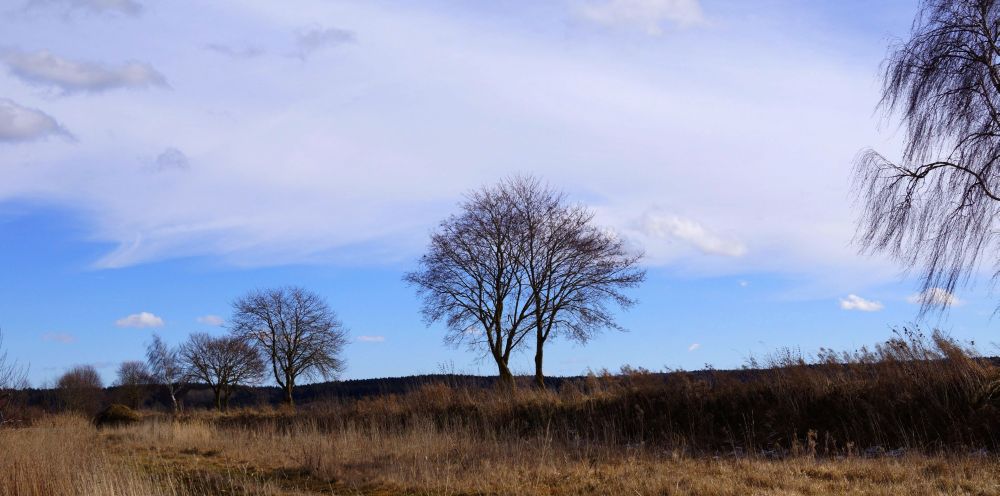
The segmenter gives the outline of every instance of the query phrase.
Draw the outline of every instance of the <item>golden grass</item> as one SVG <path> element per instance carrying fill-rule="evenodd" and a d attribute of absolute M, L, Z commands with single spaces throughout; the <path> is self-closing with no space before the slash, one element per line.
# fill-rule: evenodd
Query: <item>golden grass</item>
<path fill-rule="evenodd" d="M 281 428 L 257 427 L 222 428 L 213 425 L 208 415 L 178 423 L 156 417 L 133 426 L 98 431 L 80 418 L 58 416 L 45 419 L 32 428 L 0 430 L 0 495 L 69 495 L 350 494 L 493 494 L 502 495 L 650 494 L 791 495 L 830 494 L 914 495 L 931 494 L 1000 494 L 1000 460 L 992 456 L 936 456 L 912 455 L 896 458 L 865 458 L 819 459 L 803 456 L 777 461 L 745 458 L 688 457 L 643 446 L 606 446 L 557 442 L 544 436 L 526 437 L 492 435 L 466 428 L 439 429 L 432 422 L 415 418 L 408 427 L 394 430 L 349 426 L 328 432 L 305 421 Z"/>

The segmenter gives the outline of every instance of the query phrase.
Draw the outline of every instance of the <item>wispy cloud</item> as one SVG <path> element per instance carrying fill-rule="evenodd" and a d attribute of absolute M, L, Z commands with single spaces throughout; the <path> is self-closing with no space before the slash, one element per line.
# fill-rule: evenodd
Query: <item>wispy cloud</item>
<path fill-rule="evenodd" d="M 143 9 L 143 5 L 134 0 L 29 0 L 25 5 L 25 10 L 31 10 L 40 8 L 51 7 L 62 9 L 67 12 L 76 11 L 81 11 L 95 13 L 106 13 L 121 14 L 133 16 L 139 15 Z"/>
<path fill-rule="evenodd" d="M 39 110 L 22 106 L 8 99 L 0 98 L 0 143 L 25 142 L 38 140 L 51 136 L 61 136 L 72 139 L 72 135 L 53 118 Z"/>
<path fill-rule="evenodd" d="M 222 326 L 225 322 L 223 318 L 219 316 L 215 315 L 204 315 L 206 316 L 201 316 L 196 319 L 198 323 L 211 326 Z"/>
<path fill-rule="evenodd" d="M 358 336 L 355 340 L 359 342 L 374 343 L 381 343 L 386 341 L 385 337 L 380 335 L 366 335 L 362 336 Z"/>
<path fill-rule="evenodd" d="M 118 88 L 143 88 L 153 86 L 166 86 L 166 78 L 148 64 L 133 61 L 114 67 L 94 62 L 74 61 L 53 54 L 46 50 L 29 52 L 11 49 L 0 52 L 0 58 L 7 66 L 11 74 L 30 84 L 41 86 L 59 88 L 63 93 L 86 92 L 101 92 Z"/>
<path fill-rule="evenodd" d="M 713 232 L 696 221 L 671 214 L 667 214 L 656 211 L 647 211 L 640 221 L 640 230 L 646 235 L 654 238 L 679 240 L 690 244 L 705 254 L 717 255 L 731 257 L 739 257 L 745 254 L 747 250 L 746 246 L 740 241 L 731 237 L 726 237 Z"/>
<path fill-rule="evenodd" d="M 347 30 L 336 28 L 327 28 L 314 27 L 301 30 L 296 34 L 296 56 L 301 59 L 305 59 L 315 52 L 323 48 L 354 42 L 356 38 L 353 32 Z"/>
<path fill-rule="evenodd" d="M 701 345 L 700 343 L 693 343 L 688 347 L 688 351 L 691 352 L 695 351 L 699 349 L 700 349 Z"/>
<path fill-rule="evenodd" d="M 220 43 L 209 43 L 204 46 L 204 49 L 233 58 L 254 58 L 264 54 L 264 50 L 261 48 L 253 46 L 236 46 Z"/>
<path fill-rule="evenodd" d="M 584 18 L 603 24 L 638 28 L 651 35 L 658 35 L 662 33 L 663 27 L 667 23 L 683 26 L 697 24 L 704 21 L 702 10 L 698 0 L 597 0 L 582 5 L 579 12 Z"/>
<path fill-rule="evenodd" d="M 878 301 L 868 300 L 857 295 L 853 294 L 849 294 L 847 297 L 840 300 L 840 307 L 845 310 L 853 310 L 867 312 L 873 312 L 881 310 L 884 308 L 883 304 Z"/>
<path fill-rule="evenodd" d="M 64 344 L 69 344 L 74 343 L 77 341 L 76 337 L 67 333 L 63 333 L 49 332 L 45 333 L 41 336 L 43 341 L 50 342 L 54 342 Z"/>
<path fill-rule="evenodd" d="M 956 306 L 960 305 L 964 302 L 950 292 L 942 288 L 930 288 L 920 293 L 914 294 L 908 297 L 907 301 L 913 304 L 927 304 L 933 306 Z"/>
<path fill-rule="evenodd" d="M 141 328 L 160 327 L 164 326 L 164 320 L 161 318 L 149 312 L 142 312 L 130 315 L 119 319 L 115 322 L 116 326 L 123 328 Z"/>

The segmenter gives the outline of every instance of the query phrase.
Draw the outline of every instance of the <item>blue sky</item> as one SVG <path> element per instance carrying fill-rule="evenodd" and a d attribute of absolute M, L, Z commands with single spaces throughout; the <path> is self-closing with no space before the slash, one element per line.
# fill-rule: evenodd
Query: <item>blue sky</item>
<path fill-rule="evenodd" d="M 648 281 L 634 293 L 641 303 L 620 318 L 628 333 L 607 333 L 585 346 L 557 341 L 547 353 L 549 374 L 578 374 L 589 368 L 739 366 L 747 357 L 785 346 L 851 348 L 877 342 L 916 318 L 915 283 L 886 258 L 858 256 L 851 245 L 854 217 L 849 196 L 852 158 L 867 145 L 892 155 L 899 148 L 898 130 L 873 111 L 878 95 L 877 70 L 892 37 L 905 37 L 916 8 L 915 1 L 853 2 L 666 0 L 572 0 L 545 2 L 415 2 L 263 1 L 27 0 L 5 3 L 0 14 L 0 322 L 10 354 L 31 367 L 31 382 L 41 386 L 74 364 L 95 363 L 109 382 L 118 362 L 139 358 L 153 331 L 176 344 L 193 331 L 224 332 L 232 300 L 253 287 L 300 284 L 324 295 L 351 331 L 345 378 L 393 376 L 451 370 L 492 375 L 495 368 L 476 353 L 443 345 L 441 327 L 424 327 L 414 293 L 400 279 L 413 266 L 436 223 L 454 209 L 463 192 L 514 173 L 534 173 L 594 208 L 599 221 L 647 252 Z M 962 290 L 944 317 L 924 321 L 992 351 L 994 299 L 982 283 Z M 530 372 L 530 354 L 515 357 L 514 370 Z"/>

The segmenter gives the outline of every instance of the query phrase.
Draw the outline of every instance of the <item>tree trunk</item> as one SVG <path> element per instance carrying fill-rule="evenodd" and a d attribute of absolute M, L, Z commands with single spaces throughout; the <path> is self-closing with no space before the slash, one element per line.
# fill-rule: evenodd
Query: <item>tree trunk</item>
<path fill-rule="evenodd" d="M 543 353 L 544 339 L 538 334 L 536 341 L 535 366 L 535 376 L 534 380 L 536 388 L 542 389 L 546 388 L 544 379 L 543 368 Z"/>
<path fill-rule="evenodd" d="M 499 372 L 499 386 L 504 389 L 509 390 L 513 390 L 515 387 L 515 383 L 514 378 L 506 363 L 498 359 L 497 363 Z"/>
<path fill-rule="evenodd" d="M 213 389 L 216 409 L 219 411 L 222 411 L 222 404 L 220 390 L 217 388 Z"/>
<path fill-rule="evenodd" d="M 293 391 L 293 385 L 291 380 L 286 381 L 285 390 L 284 402 L 289 406 L 294 406 Z"/>

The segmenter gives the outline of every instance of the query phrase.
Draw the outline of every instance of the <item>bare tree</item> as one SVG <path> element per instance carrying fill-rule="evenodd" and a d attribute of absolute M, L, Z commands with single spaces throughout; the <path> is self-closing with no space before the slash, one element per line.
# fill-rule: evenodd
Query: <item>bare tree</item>
<path fill-rule="evenodd" d="M 518 261 L 524 272 L 523 281 L 531 295 L 532 323 L 535 330 L 535 382 L 538 387 L 544 388 L 543 360 L 544 346 L 549 338 L 559 335 L 584 343 L 604 328 L 621 330 L 608 303 L 627 309 L 635 302 L 622 291 L 640 284 L 645 279 L 645 271 L 638 267 L 642 255 L 629 250 L 623 241 L 612 232 L 596 225 L 593 212 L 583 206 L 569 203 L 564 194 L 549 187 L 536 178 L 519 176 L 504 181 L 498 187 L 513 205 L 517 218 L 518 231 L 514 239 L 519 245 Z"/>
<path fill-rule="evenodd" d="M 57 382 L 57 387 L 66 409 L 92 415 L 99 409 L 103 399 L 103 385 L 99 375 L 95 368 L 90 365 L 82 365 L 71 368 L 60 377 Z"/>
<path fill-rule="evenodd" d="M 275 382 L 284 390 L 284 401 L 290 405 L 294 405 L 293 392 L 296 382 L 301 378 L 332 378 L 342 370 L 344 365 L 340 355 L 347 342 L 345 329 L 334 313 L 319 295 L 299 287 L 285 287 L 251 292 L 234 302 L 234 316 L 231 323 L 234 335 L 255 346 L 270 364 Z"/>
<path fill-rule="evenodd" d="M 509 366 L 511 356 L 531 330 L 532 305 L 533 301 L 530 289 L 526 284 L 519 233 L 522 229 L 516 208 L 509 192 L 502 186 L 485 187 L 471 193 L 461 205 L 461 212 L 444 220 L 432 235 L 429 250 L 420 258 L 420 268 L 404 277 L 406 281 L 415 286 L 423 301 L 422 312 L 428 325 L 442 320 L 447 326 L 446 342 L 454 344 L 465 343 L 491 357 L 496 364 L 501 384 L 510 388 L 515 384 Z"/>
<path fill-rule="evenodd" d="M 10 411 L 14 410 L 14 406 L 17 392 L 27 387 L 27 369 L 21 366 L 15 361 L 8 359 L 7 353 L 3 346 L 3 335 L 0 331 L 0 427 L 12 420 Z"/>
<path fill-rule="evenodd" d="M 146 354 L 146 360 L 147 368 L 153 383 L 158 384 L 165 388 L 170 398 L 172 410 L 176 415 L 180 410 L 178 395 L 187 379 L 187 373 L 179 355 L 178 350 L 167 345 L 159 335 L 154 334 L 153 339 L 147 347 Z"/>
<path fill-rule="evenodd" d="M 994 0 L 924 0 L 914 21 L 909 40 L 893 47 L 886 61 L 880 107 L 890 116 L 899 116 L 905 128 L 905 146 L 899 162 L 891 161 L 872 149 L 861 152 L 856 162 L 856 194 L 862 207 L 857 238 L 863 252 L 885 252 L 908 266 L 921 269 L 923 297 L 921 312 L 948 304 L 950 299 L 941 297 L 941 290 L 952 292 L 958 284 L 966 284 L 983 256 L 992 257 L 998 248 L 996 220 L 1000 214 L 1000 175 L 997 170 L 1000 147 L 1000 7 Z"/>
<path fill-rule="evenodd" d="M 123 401 L 134 409 L 138 409 L 142 404 L 145 399 L 149 385 L 153 382 L 149 372 L 145 363 L 140 361 L 126 361 L 121 363 L 118 369 L 115 385 L 119 388 L 120 395 Z"/>
<path fill-rule="evenodd" d="M 258 383 L 264 374 L 265 365 L 257 350 L 241 339 L 233 336 L 213 337 L 205 333 L 191 334 L 189 339 L 180 349 L 180 354 L 188 369 L 192 379 L 203 381 L 213 390 L 216 408 L 220 411 L 228 407 L 232 392 L 237 386 Z"/>

